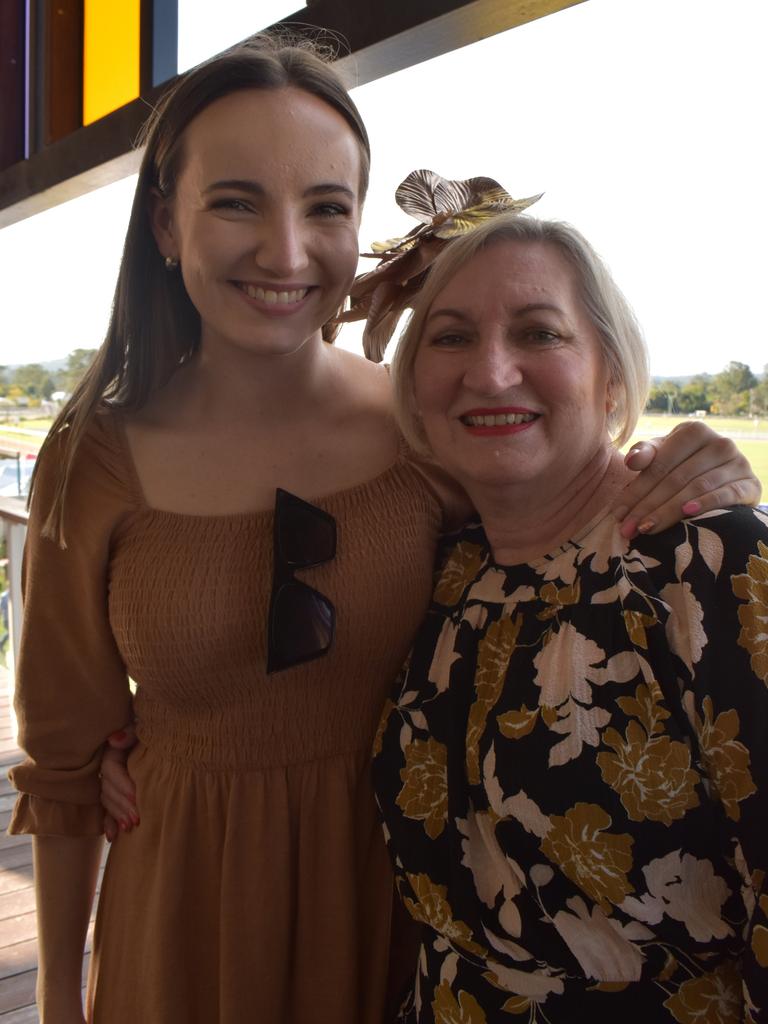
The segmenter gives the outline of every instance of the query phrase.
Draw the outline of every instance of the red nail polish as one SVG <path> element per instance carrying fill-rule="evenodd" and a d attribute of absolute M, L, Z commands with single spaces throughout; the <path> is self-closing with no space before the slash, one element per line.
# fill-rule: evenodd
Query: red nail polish
<path fill-rule="evenodd" d="M 119 730 L 114 732 L 110 735 L 109 739 L 118 742 L 122 742 L 126 739 L 127 733 L 123 730 Z"/>

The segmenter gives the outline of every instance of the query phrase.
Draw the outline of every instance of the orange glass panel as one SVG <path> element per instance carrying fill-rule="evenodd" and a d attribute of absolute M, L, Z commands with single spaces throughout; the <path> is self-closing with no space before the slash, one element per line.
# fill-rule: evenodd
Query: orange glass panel
<path fill-rule="evenodd" d="M 140 0 L 85 0 L 84 13 L 83 123 L 87 125 L 138 97 L 140 90 Z"/>

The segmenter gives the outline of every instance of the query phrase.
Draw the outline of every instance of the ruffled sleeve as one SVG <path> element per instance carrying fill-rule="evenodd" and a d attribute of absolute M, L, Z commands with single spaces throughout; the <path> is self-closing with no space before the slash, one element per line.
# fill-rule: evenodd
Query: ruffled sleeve
<path fill-rule="evenodd" d="M 110 552 L 115 531 L 136 506 L 136 498 L 126 480 L 133 478 L 110 413 L 99 414 L 80 444 L 66 500 L 64 525 L 66 548 L 40 534 L 51 503 L 61 457 L 61 444 L 54 443 L 41 458 L 30 515 L 23 567 L 24 617 L 15 693 L 20 745 L 28 757 L 8 774 L 19 794 L 8 832 L 75 836 L 101 833 L 103 821 L 98 774 L 105 737 L 130 719 L 131 698 L 127 675 L 110 629 L 108 606 Z"/>

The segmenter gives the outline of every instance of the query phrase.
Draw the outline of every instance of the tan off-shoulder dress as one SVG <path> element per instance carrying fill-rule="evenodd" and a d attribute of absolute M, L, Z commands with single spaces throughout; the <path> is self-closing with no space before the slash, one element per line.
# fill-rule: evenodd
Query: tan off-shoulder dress
<path fill-rule="evenodd" d="M 20 738 L 29 758 L 12 773 L 20 795 L 10 831 L 70 835 L 101 832 L 98 772 L 104 737 L 130 717 L 129 675 L 137 684 L 134 707 L 140 741 L 130 757 L 130 772 L 137 785 L 141 825 L 112 844 L 100 898 L 89 988 L 90 1021 L 98 1024 L 350 1024 L 381 1024 L 388 983 L 393 884 L 369 779 L 370 749 L 381 707 L 429 599 L 433 553 L 441 515 L 438 501 L 404 451 L 380 477 L 315 502 L 337 518 L 338 557 L 300 576 L 336 604 L 338 631 L 327 656 L 275 675 L 265 675 L 266 621 L 272 570 L 272 511 L 205 517 L 154 511 L 144 501 L 118 414 L 99 414 L 81 447 L 67 503 L 66 550 L 39 535 L 40 516 L 50 499 L 55 451 L 41 468 L 26 557 L 26 612 L 17 690 Z"/>

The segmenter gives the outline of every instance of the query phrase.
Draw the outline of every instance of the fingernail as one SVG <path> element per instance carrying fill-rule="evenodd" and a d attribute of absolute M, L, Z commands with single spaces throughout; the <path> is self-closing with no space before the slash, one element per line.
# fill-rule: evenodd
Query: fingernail
<path fill-rule="evenodd" d="M 134 826 L 138 826 L 140 823 L 140 819 L 138 815 L 138 814 L 131 813 L 131 821 Z"/>
<path fill-rule="evenodd" d="M 112 843 L 115 837 L 115 833 L 110 829 L 105 829 L 105 837 L 108 843 Z"/>
<path fill-rule="evenodd" d="M 687 516 L 695 515 L 701 511 L 701 503 L 696 500 L 691 500 L 682 505 L 682 513 Z"/>
<path fill-rule="evenodd" d="M 629 518 L 623 522 L 620 528 L 620 534 L 625 538 L 631 540 L 635 535 L 637 531 L 637 520 L 634 518 Z"/>
<path fill-rule="evenodd" d="M 637 526 L 638 533 L 644 534 L 650 531 L 657 525 L 655 520 L 650 518 L 646 519 Z"/>
<path fill-rule="evenodd" d="M 626 516 L 629 511 L 629 506 L 621 506 L 614 509 L 613 514 L 617 521 L 621 522 Z"/>
<path fill-rule="evenodd" d="M 121 830 L 126 831 L 127 831 L 129 827 L 128 823 L 126 819 L 120 819 L 119 824 Z"/>
<path fill-rule="evenodd" d="M 121 742 L 125 740 L 127 735 L 124 730 L 118 730 L 109 735 L 109 740 L 116 742 Z"/>
<path fill-rule="evenodd" d="M 643 447 L 643 443 L 637 443 L 628 450 L 627 455 L 630 456 L 635 454 L 639 452 Z"/>

